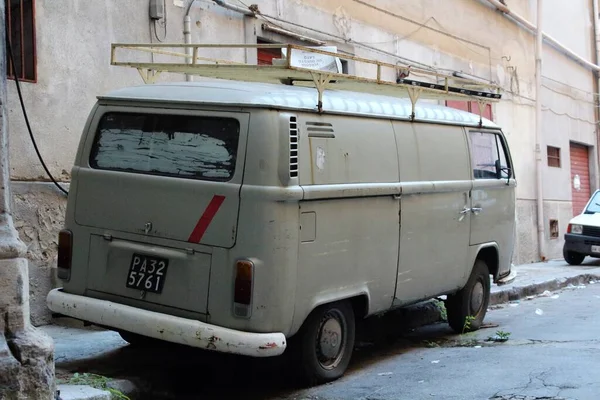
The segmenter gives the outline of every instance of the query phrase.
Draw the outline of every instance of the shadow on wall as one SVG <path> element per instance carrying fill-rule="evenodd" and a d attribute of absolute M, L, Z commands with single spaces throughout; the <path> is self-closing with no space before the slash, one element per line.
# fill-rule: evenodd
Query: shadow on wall
<path fill-rule="evenodd" d="M 52 183 L 38 182 L 12 182 L 14 223 L 20 238 L 26 244 L 28 251 L 30 290 L 30 298 L 31 320 L 34 327 L 49 323 L 52 315 L 46 306 L 46 295 L 52 289 L 61 285 L 56 276 L 57 244 L 58 233 L 64 224 L 66 205 L 66 198 Z"/>

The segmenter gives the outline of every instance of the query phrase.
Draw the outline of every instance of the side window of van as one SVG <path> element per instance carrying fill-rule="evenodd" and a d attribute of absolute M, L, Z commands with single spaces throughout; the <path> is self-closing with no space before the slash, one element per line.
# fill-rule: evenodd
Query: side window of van
<path fill-rule="evenodd" d="M 240 128 L 238 119 L 183 115 L 161 115 L 137 113 L 119 113 L 111 112 L 103 115 L 99 123 L 90 158 L 91 168 L 137 173 L 226 182 L 234 176 Z"/>
<path fill-rule="evenodd" d="M 471 156 L 474 179 L 505 179 L 509 178 L 511 174 L 506 155 L 506 149 L 503 141 L 500 135 L 488 132 L 470 132 L 471 152 Z"/>

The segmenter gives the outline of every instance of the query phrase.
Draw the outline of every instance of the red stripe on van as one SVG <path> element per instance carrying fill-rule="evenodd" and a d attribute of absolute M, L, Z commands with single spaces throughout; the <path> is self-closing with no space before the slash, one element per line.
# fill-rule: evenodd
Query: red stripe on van
<path fill-rule="evenodd" d="M 201 216 L 192 232 L 188 238 L 188 242 L 199 243 L 206 231 L 222 204 L 226 196 L 216 195 L 213 197 Z"/>

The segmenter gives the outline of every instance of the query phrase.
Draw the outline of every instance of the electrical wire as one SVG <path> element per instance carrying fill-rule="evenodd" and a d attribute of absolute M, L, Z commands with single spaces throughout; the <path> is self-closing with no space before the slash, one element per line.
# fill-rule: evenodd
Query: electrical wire
<path fill-rule="evenodd" d="M 550 81 L 569 88 L 590 96 L 596 97 L 600 95 L 598 94 L 593 92 L 589 92 L 587 91 L 573 86 L 557 80 L 550 78 L 546 76 L 542 76 L 543 79 Z M 555 90 L 544 85 L 543 86 L 545 87 L 560 94 L 564 94 L 566 96 L 571 97 L 578 100 L 579 99 L 575 98 L 571 95 L 561 92 Z"/>
<path fill-rule="evenodd" d="M 403 36 L 396 37 L 391 40 L 383 41 L 361 41 L 361 43 L 366 44 L 372 45 L 375 44 L 388 44 L 403 41 L 413 36 L 418 33 L 421 29 L 425 28 L 430 21 L 435 20 L 435 18 L 434 17 L 430 17 L 421 25 L 418 28 L 411 32 Z"/>
<path fill-rule="evenodd" d="M 27 129 L 36 153 L 40 162 L 48 176 L 59 190 L 68 196 L 68 191 L 61 186 L 55 179 L 52 175 L 45 163 L 36 143 L 30 124 L 28 116 L 23 99 L 20 87 L 19 79 L 17 76 L 17 71 L 16 64 L 14 58 L 11 44 L 8 32 L 8 26 L 6 26 L 5 33 L 8 52 L 12 68 L 14 72 L 14 77 L 19 98 Z"/>
<path fill-rule="evenodd" d="M 261 17 L 265 20 L 285 30 L 285 28 L 273 21 L 276 21 L 331 37 L 349 44 L 353 44 L 378 53 L 393 57 L 400 60 L 408 65 L 412 65 L 435 72 L 444 71 L 455 71 L 450 69 L 434 68 L 426 64 L 421 63 L 375 47 L 369 46 L 369 44 L 378 44 L 391 43 L 397 40 L 404 40 L 414 35 L 423 28 L 426 28 L 451 38 L 456 41 L 467 49 L 482 57 L 486 57 L 486 55 L 476 51 L 467 45 L 467 43 L 484 49 L 488 52 L 487 58 L 489 59 L 490 77 L 491 79 L 491 60 L 501 61 L 503 59 L 492 56 L 491 49 L 484 45 L 461 38 L 448 32 L 446 28 L 434 17 L 430 17 L 426 22 L 420 23 L 387 11 L 382 9 L 384 13 L 391 15 L 419 26 L 419 28 L 403 37 L 380 43 L 360 42 L 349 39 L 327 32 L 296 23 L 280 19 L 280 18 L 265 14 L 259 11 L 256 17 Z M 444 31 L 428 26 L 430 20 L 435 21 Z M 249 6 L 241 0 L 236 0 L 247 8 Z M 472 75 L 483 80 L 488 80 L 488 78 Z M 361 0 L 353 0 L 362 4 Z M 370 7 L 372 5 L 364 4 Z"/>
<path fill-rule="evenodd" d="M 489 50 L 487 46 L 461 38 L 448 32 L 443 31 L 427 26 L 427 22 L 421 23 L 415 21 L 411 19 L 376 6 L 361 0 L 351 0 L 362 5 L 373 9 L 377 11 L 385 14 L 399 19 L 419 26 L 423 29 L 425 27 L 433 31 L 438 33 L 443 34 L 456 40 Z M 440 23 L 436 19 L 436 23 L 445 30 Z M 435 21 L 435 17 L 430 17 L 433 18 Z"/>
<path fill-rule="evenodd" d="M 396 40 L 404 40 L 418 33 L 423 27 L 451 38 L 469 50 L 483 57 L 487 56 L 471 48 L 467 44 L 475 46 L 487 50 L 489 59 L 499 61 L 503 59 L 492 56 L 491 48 L 481 44 L 464 39 L 450 33 L 435 17 L 431 17 L 423 23 L 416 22 L 410 19 L 372 5 L 360 0 L 353 0 L 353 1 L 399 19 L 418 25 L 418 29 Z M 261 17 L 265 20 L 281 28 L 286 29 L 272 20 L 318 33 L 341 40 L 347 43 L 352 43 L 377 52 L 397 58 L 410 64 L 417 65 L 433 71 L 455 71 L 451 69 L 441 68 L 433 68 L 425 64 L 420 63 L 374 47 L 368 46 L 368 42 L 358 42 L 300 24 L 287 21 L 260 12 L 256 15 Z M 567 116 L 572 119 L 592 124 L 596 123 L 580 118 L 574 117 L 567 113 L 564 114 L 556 112 L 549 108 L 543 110 L 548 111 L 560 116 Z M 508 91 L 512 96 L 534 102 L 536 100 L 512 91 Z M 570 97 L 577 101 L 588 103 L 589 102 L 552 89 L 547 87 L 548 89 L 560 94 Z M 427 25 L 432 20 L 442 29 L 436 29 Z M 586 92 L 582 90 L 563 83 L 559 82 L 568 87 Z M 242 0 L 238 0 L 243 6 L 248 7 Z M 472 76 L 485 80 L 485 78 L 474 75 Z M 518 104 L 529 106 L 531 105 L 520 102 Z M 412 72 L 413 75 L 419 75 L 418 73 Z M 544 78 L 554 81 L 553 79 L 545 77 Z M 380 42 L 382 43 L 392 43 L 391 42 Z M 374 42 L 371 44 L 379 44 Z"/>
<path fill-rule="evenodd" d="M 429 65 L 413 60 L 402 57 L 398 55 L 369 45 L 364 43 L 355 41 L 327 32 L 289 21 L 283 20 L 279 18 L 263 13 L 259 11 L 256 16 L 282 29 L 287 29 L 276 22 L 278 22 L 286 24 L 321 34 L 341 41 L 346 43 L 350 43 L 378 53 L 393 57 L 402 61 L 408 65 L 412 65 L 423 69 L 427 69 L 433 72 L 437 71 Z M 241 0 L 238 0 L 242 5 L 249 8 L 250 7 Z"/>
<path fill-rule="evenodd" d="M 552 92 L 569 98 L 575 101 L 584 103 L 589 104 L 593 104 L 593 106 L 597 108 L 600 107 L 599 105 L 597 105 L 595 101 L 587 100 L 579 98 L 567 93 L 559 91 L 547 85 L 542 84 L 542 87 Z M 575 89 L 577 88 L 572 88 Z"/>
<path fill-rule="evenodd" d="M 561 113 L 554 110 L 548 107 L 542 107 L 542 111 L 548 111 L 558 116 L 566 116 L 573 120 L 577 120 L 578 121 L 587 123 L 591 125 L 595 125 L 600 124 L 600 122 L 596 122 L 573 116 L 568 113 Z"/>

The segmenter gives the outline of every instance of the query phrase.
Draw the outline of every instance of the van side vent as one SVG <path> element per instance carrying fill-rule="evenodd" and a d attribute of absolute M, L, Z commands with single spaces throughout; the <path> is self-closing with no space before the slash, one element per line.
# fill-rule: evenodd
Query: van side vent
<path fill-rule="evenodd" d="M 309 137 L 330 138 L 335 138 L 334 131 L 333 127 L 331 123 L 319 122 L 307 122 L 306 124 L 308 135 Z"/>
<path fill-rule="evenodd" d="M 298 131 L 297 118 L 294 116 L 290 117 L 289 136 L 289 172 L 290 178 L 298 177 Z"/>

